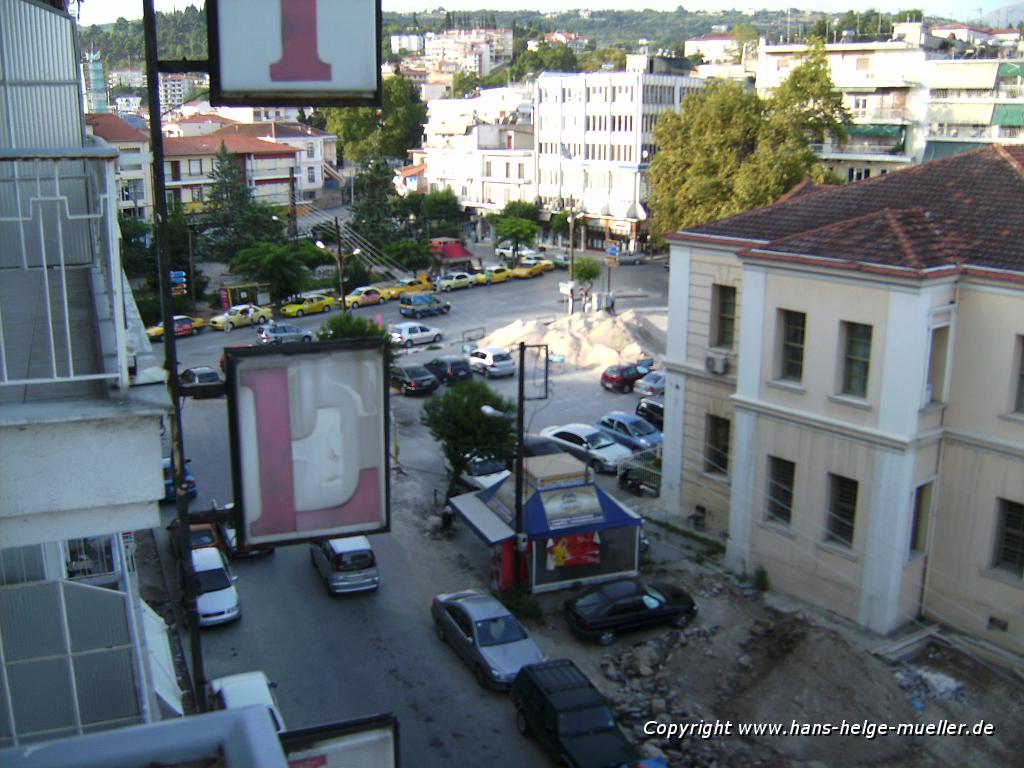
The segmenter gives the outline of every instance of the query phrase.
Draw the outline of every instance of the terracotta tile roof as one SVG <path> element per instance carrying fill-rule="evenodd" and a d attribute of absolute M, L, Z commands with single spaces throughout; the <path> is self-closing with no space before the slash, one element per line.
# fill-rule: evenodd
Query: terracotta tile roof
<path fill-rule="evenodd" d="M 924 269 L 947 263 L 1024 272 L 1024 146 L 989 146 L 852 184 L 837 186 L 802 185 L 774 204 L 669 235 L 669 239 L 688 241 L 735 241 L 756 250 L 763 257 L 782 252 L 831 257 L 867 263 Z"/>
<path fill-rule="evenodd" d="M 264 122 L 260 123 L 236 123 L 214 131 L 218 135 L 235 135 L 257 137 L 291 138 L 322 137 L 334 137 L 334 134 L 297 122 Z"/>
<path fill-rule="evenodd" d="M 243 136 L 219 135 L 220 131 L 204 136 L 190 137 L 164 138 L 164 152 L 167 157 L 180 156 L 215 155 L 222 142 L 232 154 L 293 156 L 297 150 L 292 147 Z"/>
<path fill-rule="evenodd" d="M 189 116 L 183 116 L 173 121 L 175 123 L 195 123 L 199 124 L 206 123 L 221 123 L 226 125 L 235 123 L 235 121 L 215 113 L 199 113 Z"/>
<path fill-rule="evenodd" d="M 420 175 L 426 170 L 427 165 L 422 163 L 416 165 L 406 166 L 399 169 L 398 170 L 399 175 L 404 178 Z"/>
<path fill-rule="evenodd" d="M 99 114 L 85 114 L 85 121 L 92 128 L 95 135 L 109 142 L 147 142 L 150 138 L 143 132 L 138 130 L 116 115 L 111 113 Z"/>

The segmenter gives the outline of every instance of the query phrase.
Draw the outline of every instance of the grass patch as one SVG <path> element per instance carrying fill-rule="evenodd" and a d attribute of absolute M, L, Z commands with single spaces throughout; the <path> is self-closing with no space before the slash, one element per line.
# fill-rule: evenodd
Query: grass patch
<path fill-rule="evenodd" d="M 711 558 L 718 557 L 725 552 L 725 547 L 721 542 L 701 535 L 681 526 L 672 523 L 651 518 L 645 518 L 645 524 L 652 524 L 690 540 L 701 545 L 703 549 L 702 555 Z"/>

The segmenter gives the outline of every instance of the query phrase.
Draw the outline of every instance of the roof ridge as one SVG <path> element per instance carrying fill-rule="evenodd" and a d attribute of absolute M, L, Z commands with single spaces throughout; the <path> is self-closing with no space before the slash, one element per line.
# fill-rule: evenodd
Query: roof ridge
<path fill-rule="evenodd" d="M 923 268 L 924 262 L 916 252 L 905 228 L 896 211 L 890 208 L 885 208 L 880 212 L 885 218 L 901 245 L 908 262 L 919 268 Z M 918 213 L 928 222 L 928 214 L 920 207 L 905 209 L 900 209 L 899 213 Z"/>
<path fill-rule="evenodd" d="M 1009 164 L 1012 169 L 1022 176 L 1024 176 L 1024 159 L 1019 160 L 1010 153 L 1006 145 L 996 143 L 995 148 L 996 153 L 1005 161 Z"/>

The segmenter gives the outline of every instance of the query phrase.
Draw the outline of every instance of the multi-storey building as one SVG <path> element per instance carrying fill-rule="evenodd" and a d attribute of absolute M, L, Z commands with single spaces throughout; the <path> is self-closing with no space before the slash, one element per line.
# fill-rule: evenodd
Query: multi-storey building
<path fill-rule="evenodd" d="M 711 64 L 730 64 L 739 58 L 740 49 L 731 33 L 713 33 L 684 41 L 684 56 L 688 58 L 698 54 L 702 57 L 704 62 Z"/>
<path fill-rule="evenodd" d="M 535 126 L 537 195 L 545 208 L 554 212 L 572 207 L 583 212 L 581 238 L 587 247 L 600 249 L 614 243 L 631 252 L 638 249 L 646 236 L 648 186 L 647 171 L 656 149 L 652 131 L 657 118 L 667 110 L 678 110 L 683 97 L 704 85 L 703 81 L 688 76 L 649 74 L 642 72 L 597 72 L 577 74 L 542 73 L 535 82 Z"/>
<path fill-rule="evenodd" d="M 195 90 L 194 78 L 188 75 L 175 73 L 165 74 L 159 75 L 159 91 L 161 110 L 165 112 L 175 109 L 187 101 Z"/>
<path fill-rule="evenodd" d="M 112 89 L 118 87 L 145 88 L 147 83 L 145 71 L 142 69 L 125 68 L 112 70 L 107 77 L 108 86 Z"/>
<path fill-rule="evenodd" d="M 81 80 L 83 95 L 83 108 L 86 113 L 104 113 L 108 111 L 109 105 L 102 57 L 99 52 L 83 52 L 81 64 Z"/>
<path fill-rule="evenodd" d="M 121 268 L 118 226 L 118 149 L 86 133 L 76 55 L 76 21 L 59 1 L 0 0 L 0 61 L 0 108 L 6 124 L 0 138 L 0 239 L 0 458 L 0 677 L 3 705 L 0 748 L 152 721 L 182 708 L 164 622 L 140 599 L 132 533 L 160 525 L 158 502 L 164 495 L 160 430 L 171 405 Z M 133 386 L 149 373 L 156 386 Z"/>
<path fill-rule="evenodd" d="M 168 196 L 181 204 L 188 211 L 201 210 L 212 182 L 212 174 L 218 149 L 223 144 L 238 162 L 244 182 L 249 186 L 256 202 L 272 205 L 287 205 L 291 200 L 291 179 L 298 166 L 298 148 L 244 136 L 208 136 L 164 139 L 165 167 L 165 183 Z"/>
<path fill-rule="evenodd" d="M 220 130 L 227 126 L 237 124 L 233 120 L 215 113 L 197 113 L 186 115 L 180 115 L 173 120 L 163 122 L 162 127 L 163 136 L 170 138 L 175 138 L 205 136 Z"/>
<path fill-rule="evenodd" d="M 884 634 L 919 616 L 949 624 L 1018 653 L 1024 651 L 1024 248 L 1024 205 L 1024 147 L 991 147 L 908 168 L 900 173 L 840 187 L 803 186 L 775 204 L 672 235 L 663 486 L 666 508 L 684 519 L 695 515 L 713 530 L 728 532 L 727 562 L 738 574 L 764 568 L 773 589 L 788 592 Z"/>
<path fill-rule="evenodd" d="M 152 155 L 148 136 L 130 125 L 116 115 L 110 114 L 91 115 L 87 114 L 85 120 L 88 133 L 100 138 L 118 150 L 117 167 L 115 180 L 119 212 L 152 222 L 153 208 Z"/>
<path fill-rule="evenodd" d="M 141 97 L 137 96 L 129 96 L 117 96 L 115 99 L 115 109 L 118 114 L 135 114 L 141 109 Z"/>
<path fill-rule="evenodd" d="M 400 35 L 390 35 L 390 42 L 391 52 L 397 54 L 403 51 L 410 53 L 419 53 L 423 51 L 424 43 L 423 35 L 407 34 Z"/>
<path fill-rule="evenodd" d="M 499 64 L 511 61 L 512 53 L 512 30 L 500 29 L 492 30 L 480 29 L 478 30 L 447 30 L 441 33 L 427 33 L 424 37 L 423 56 L 429 67 L 434 70 L 443 62 L 453 62 L 458 64 L 460 70 L 474 73 L 481 77 L 486 77 Z"/>

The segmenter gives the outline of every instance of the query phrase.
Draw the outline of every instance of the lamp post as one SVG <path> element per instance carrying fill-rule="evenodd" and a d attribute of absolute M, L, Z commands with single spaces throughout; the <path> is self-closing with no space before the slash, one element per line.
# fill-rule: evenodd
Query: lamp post
<path fill-rule="evenodd" d="M 344 300 L 345 295 L 344 280 L 344 274 L 345 260 L 342 256 L 341 248 L 340 225 L 337 217 L 335 217 L 335 224 L 336 246 L 334 256 L 338 272 L 338 281 L 339 293 L 343 312 L 347 312 L 347 306 Z M 322 241 L 318 240 L 314 243 L 318 248 L 326 249 L 326 244 Z M 351 253 L 352 257 L 361 254 L 361 249 L 357 247 Z"/>
<path fill-rule="evenodd" d="M 575 212 L 574 205 L 574 201 L 570 199 L 570 204 L 568 221 L 569 231 L 569 279 L 571 284 L 574 283 L 574 225 L 576 220 L 584 217 L 586 211 Z M 569 296 L 569 315 L 573 314 L 574 308 L 574 295 L 571 288 Z"/>

